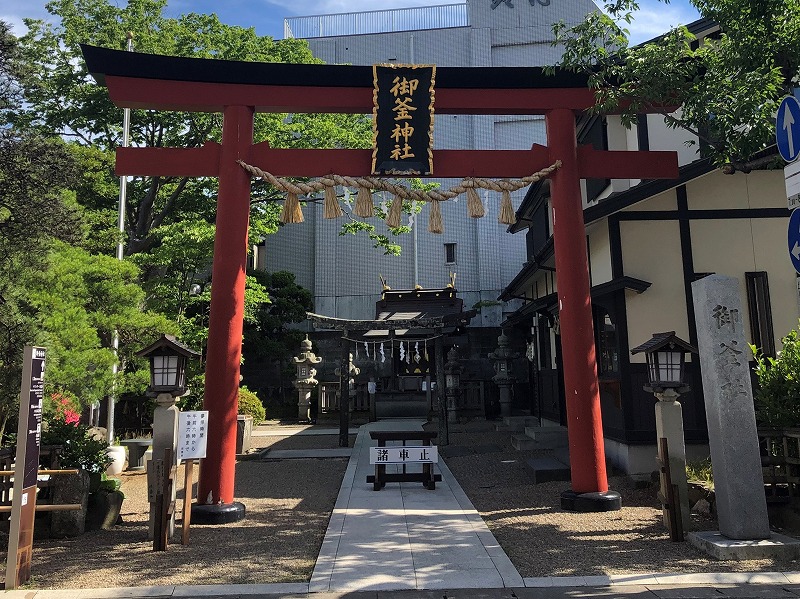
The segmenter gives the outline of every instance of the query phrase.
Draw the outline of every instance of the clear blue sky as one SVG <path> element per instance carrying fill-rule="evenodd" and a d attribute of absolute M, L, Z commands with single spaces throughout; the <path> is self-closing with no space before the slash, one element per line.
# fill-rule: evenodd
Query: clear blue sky
<path fill-rule="evenodd" d="M 291 16 L 324 14 L 453 3 L 459 0 L 384 0 L 379 2 L 367 0 L 169 0 L 168 9 L 169 17 L 188 12 L 209 13 L 214 11 L 225 24 L 254 27 L 259 35 L 268 35 L 278 39 L 283 38 L 283 18 Z M 633 43 L 644 41 L 665 32 L 671 26 L 688 23 L 698 18 L 698 12 L 685 0 L 674 0 L 668 4 L 653 0 L 640 0 L 640 10 L 635 22 L 629 27 Z M 20 35 L 26 31 L 22 19 L 26 17 L 44 19 L 51 18 L 44 8 L 45 0 L 0 0 L 0 18 L 12 24 L 15 34 Z M 126 0 L 116 0 L 120 5 Z M 489 0 L 471 0 L 476 2 Z M 551 0 L 554 4 L 560 0 Z"/>

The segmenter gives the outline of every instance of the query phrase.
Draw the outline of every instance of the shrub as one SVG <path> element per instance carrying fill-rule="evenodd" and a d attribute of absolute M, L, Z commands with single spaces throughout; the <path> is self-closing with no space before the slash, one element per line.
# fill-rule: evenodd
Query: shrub
<path fill-rule="evenodd" d="M 109 493 L 118 492 L 122 493 L 121 488 L 121 480 L 116 478 L 107 478 L 104 472 L 98 490 Z"/>
<path fill-rule="evenodd" d="M 106 451 L 108 444 L 105 440 L 99 439 L 92 435 L 90 427 L 79 423 L 76 418 L 76 413 L 69 408 L 69 399 L 58 394 L 54 394 L 49 397 L 53 405 L 51 411 L 45 406 L 41 439 L 42 445 L 58 445 L 63 447 L 60 457 L 60 464 L 62 468 L 79 468 L 91 473 L 103 473 L 112 460 Z"/>
<path fill-rule="evenodd" d="M 257 395 L 242 385 L 239 389 L 238 402 L 238 414 L 247 415 L 253 416 L 254 424 L 258 424 L 266 419 L 265 409 Z"/>
<path fill-rule="evenodd" d="M 686 463 L 686 474 L 688 482 L 697 482 L 705 486 L 710 489 L 714 489 L 712 466 L 710 458 L 707 458 L 702 460 Z"/>
<path fill-rule="evenodd" d="M 760 426 L 777 427 L 800 427 L 800 339 L 799 332 L 796 328 L 782 339 L 783 348 L 775 358 L 767 357 L 755 346 L 750 346 L 755 358 L 755 371 L 759 384 L 754 396 L 757 420 Z"/>

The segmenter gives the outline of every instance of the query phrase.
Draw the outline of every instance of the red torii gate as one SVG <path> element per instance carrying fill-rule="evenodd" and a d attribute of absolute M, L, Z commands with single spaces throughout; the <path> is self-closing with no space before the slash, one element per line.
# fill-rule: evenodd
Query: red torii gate
<path fill-rule="evenodd" d="M 108 89 L 112 102 L 124 108 L 223 113 L 222 144 L 210 142 L 199 148 L 118 148 L 116 175 L 219 177 L 219 186 L 204 406 L 209 412 L 208 451 L 202 467 L 193 521 L 212 523 L 229 522 L 244 518 L 244 506 L 234 500 L 235 443 L 251 177 L 235 161 L 241 160 L 278 176 L 315 177 L 331 174 L 370 176 L 372 150 L 322 150 L 272 149 L 267 142 L 253 144 L 254 112 L 371 113 L 373 106 L 372 67 L 243 62 L 159 56 L 81 46 L 90 74 Z M 608 492 L 580 184 L 581 178 L 678 178 L 676 152 L 632 151 L 598 151 L 589 146 L 577 146 L 575 117 L 596 103 L 584 76 L 562 71 L 547 77 L 540 68 L 437 67 L 435 113 L 485 115 L 538 114 L 545 115 L 548 146 L 535 145 L 529 150 L 434 150 L 435 177 L 521 177 L 561 160 L 561 166 L 551 177 L 555 254 L 562 339 L 572 489 L 561 495 L 564 508 L 591 511 L 619 509 L 619 494 Z"/>

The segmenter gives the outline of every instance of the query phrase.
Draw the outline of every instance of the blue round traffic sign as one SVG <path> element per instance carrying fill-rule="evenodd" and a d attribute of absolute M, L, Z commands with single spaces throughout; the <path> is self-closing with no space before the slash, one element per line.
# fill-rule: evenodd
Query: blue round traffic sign
<path fill-rule="evenodd" d="M 800 274 L 800 209 L 796 209 L 792 211 L 789 221 L 788 232 L 788 246 L 790 258 L 796 271 Z"/>
<path fill-rule="evenodd" d="M 779 107 L 776 118 L 776 138 L 777 144 L 780 154 L 787 162 L 791 162 L 797 159 L 800 154 L 800 103 L 794 96 L 788 96 L 784 98 Z"/>

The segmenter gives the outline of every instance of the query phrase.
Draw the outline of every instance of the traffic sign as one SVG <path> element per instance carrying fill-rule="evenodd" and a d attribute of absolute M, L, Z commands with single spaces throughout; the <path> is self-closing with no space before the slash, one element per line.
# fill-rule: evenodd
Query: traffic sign
<path fill-rule="evenodd" d="M 800 103 L 794 96 L 788 96 L 784 98 L 779 107 L 776 118 L 776 138 L 778 147 L 780 154 L 787 162 L 791 162 L 797 159 L 800 154 Z"/>
<path fill-rule="evenodd" d="M 788 247 L 791 260 L 796 271 L 800 274 L 800 209 L 796 209 L 792 211 L 789 222 L 788 235 Z"/>

